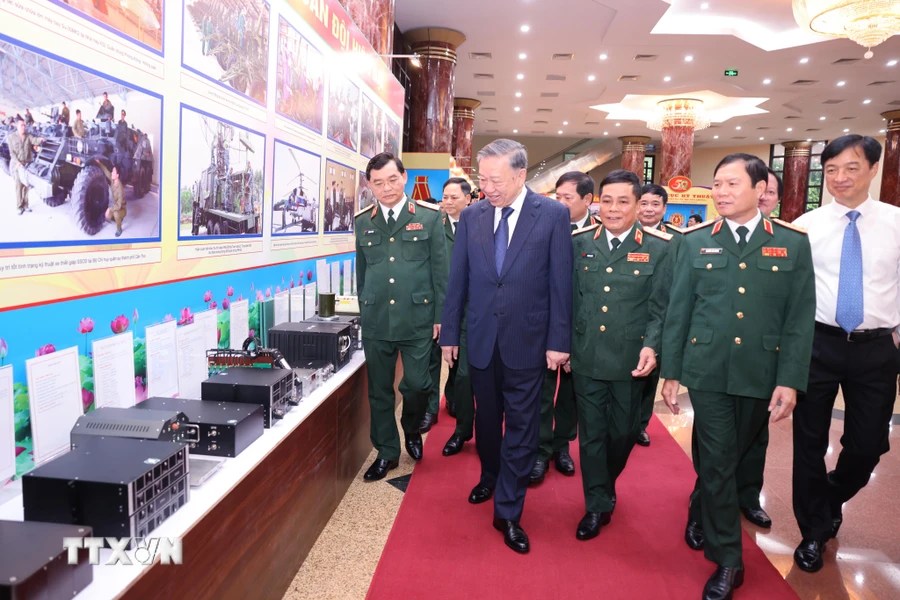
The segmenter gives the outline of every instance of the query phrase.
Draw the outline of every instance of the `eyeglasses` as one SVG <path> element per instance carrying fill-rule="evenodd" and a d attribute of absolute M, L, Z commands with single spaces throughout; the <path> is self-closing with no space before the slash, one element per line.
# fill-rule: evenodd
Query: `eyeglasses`
<path fill-rule="evenodd" d="M 398 175 L 394 175 L 385 180 L 375 180 L 370 182 L 370 186 L 375 189 L 383 189 L 387 185 L 393 188 L 397 186 L 401 182 L 402 178 Z"/>

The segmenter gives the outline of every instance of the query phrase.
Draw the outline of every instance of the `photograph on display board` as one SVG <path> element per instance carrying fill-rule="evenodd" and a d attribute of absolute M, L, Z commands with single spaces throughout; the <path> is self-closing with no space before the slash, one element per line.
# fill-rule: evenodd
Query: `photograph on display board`
<path fill-rule="evenodd" d="M 121 36 L 132 40 L 162 54 L 164 13 L 164 0 L 51 0 L 52 2 L 80 15 Z"/>
<path fill-rule="evenodd" d="M 385 125 L 384 134 L 384 151 L 395 155 L 399 156 L 400 152 L 401 129 L 400 124 L 395 122 L 389 118 L 385 118 L 384 121 Z"/>
<path fill-rule="evenodd" d="M 274 146 L 274 166 L 272 194 L 273 198 L 272 222 L 272 235 L 283 235 L 316 233 L 318 229 L 318 220 L 320 187 L 319 183 L 321 162 L 321 156 L 275 139 Z"/>
<path fill-rule="evenodd" d="M 382 141 L 381 140 L 383 125 L 383 111 L 367 96 L 363 93 L 361 106 L 360 139 L 360 153 L 367 158 L 371 158 L 380 151 Z"/>
<path fill-rule="evenodd" d="M 359 171 L 357 193 L 357 210 L 361 210 L 374 204 L 376 200 L 374 194 L 369 186 L 369 183 L 364 170 Z"/>
<path fill-rule="evenodd" d="M 344 233 L 353 231 L 354 206 L 356 195 L 357 173 L 352 167 L 327 159 L 326 166 L 325 193 L 323 205 L 323 230 L 327 233 Z"/>
<path fill-rule="evenodd" d="M 663 219 L 679 228 L 689 227 L 706 221 L 707 210 L 707 206 L 700 204 L 682 204 L 669 202 L 666 207 L 666 212 Z"/>
<path fill-rule="evenodd" d="M 327 134 L 329 138 L 354 151 L 358 148 L 357 139 L 359 124 L 360 93 L 359 88 L 344 77 L 339 75 L 332 75 L 329 84 L 328 129 Z"/>
<path fill-rule="evenodd" d="M 276 111 L 318 133 L 322 133 L 324 110 L 324 56 L 292 27 L 284 18 L 279 17 L 278 52 L 276 76 Z"/>
<path fill-rule="evenodd" d="M 179 239 L 185 239 L 194 236 L 220 236 L 261 235 L 261 214 L 263 198 L 263 170 L 265 162 L 265 139 L 262 134 L 182 104 L 181 111 L 179 193 L 180 206 Z"/>
<path fill-rule="evenodd" d="M 0 36 L 0 72 L 10 75 L 0 79 L 0 187 L 9 201 L 0 204 L 0 247 L 15 247 L 160 240 L 159 157 L 162 122 L 162 97 L 68 62 Z"/>
<path fill-rule="evenodd" d="M 270 8 L 268 3 L 261 0 L 187 0 L 184 5 L 182 62 L 184 66 L 200 75 L 232 89 L 262 104 L 266 104 L 266 94 L 268 63 L 268 43 Z"/>

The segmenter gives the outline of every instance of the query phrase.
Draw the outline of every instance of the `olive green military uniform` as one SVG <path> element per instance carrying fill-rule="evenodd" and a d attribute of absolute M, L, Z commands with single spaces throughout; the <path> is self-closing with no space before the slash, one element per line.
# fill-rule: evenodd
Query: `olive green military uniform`
<path fill-rule="evenodd" d="M 657 360 L 658 364 L 651 374 L 644 378 L 646 385 L 642 393 L 641 406 L 641 415 L 640 430 L 645 431 L 649 424 L 650 419 L 652 415 L 660 377 L 660 366 L 662 357 L 658 355 Z M 674 266 L 678 245 L 683 234 L 682 230 L 666 222 L 662 222 L 656 227 L 659 231 L 672 235 L 671 244 L 672 262 Z"/>
<path fill-rule="evenodd" d="M 611 252 L 605 230 L 601 225 L 584 228 L 574 234 L 574 326 L 571 362 L 578 415 L 580 459 L 587 512 L 612 512 L 616 480 L 623 470 L 639 433 L 641 394 L 645 386 L 643 379 L 634 379 L 631 374 L 638 364 L 640 350 L 647 347 L 659 352 L 669 290 L 672 276 L 670 234 L 645 230 L 637 223 L 617 249 Z"/>
<path fill-rule="evenodd" d="M 742 567 L 740 514 L 735 471 L 751 442 L 768 419 L 768 405 L 776 385 L 805 391 L 811 354 L 815 306 L 815 291 L 810 247 L 806 234 L 763 218 L 750 234 L 745 246 L 740 248 L 728 224 L 721 219 L 689 229 L 680 244 L 664 332 L 662 378 L 678 380 L 688 388 L 695 415 L 696 457 L 693 463 L 699 479 L 691 498 L 690 517 L 703 525 L 706 557 L 723 567 Z"/>
<path fill-rule="evenodd" d="M 9 132 L 7 139 L 10 154 L 9 171 L 13 178 L 15 185 L 16 208 L 22 211 L 28 210 L 28 195 L 29 187 L 26 182 L 25 169 L 32 161 L 34 156 L 34 146 L 41 144 L 43 139 L 34 137 L 26 132 L 24 138 L 19 135 L 18 131 Z"/>
<path fill-rule="evenodd" d="M 355 221 L 357 279 L 363 343 L 368 369 L 368 387 L 371 415 L 370 437 L 380 459 L 392 461 L 399 459 L 400 445 L 394 414 L 395 399 L 393 385 L 398 351 L 402 358 L 404 375 L 399 387 L 404 400 L 401 424 L 405 434 L 414 433 L 424 413 L 431 388 L 429 360 L 433 345 L 433 325 L 439 323 L 448 278 L 445 238 L 436 204 L 410 202 L 405 198 L 393 207 L 396 223 L 389 227 L 378 203 L 357 213 Z"/>
<path fill-rule="evenodd" d="M 576 438 L 577 419 L 575 398 L 572 373 L 560 370 L 547 370 L 542 389 L 540 418 L 539 443 L 537 459 L 545 461 L 561 450 L 568 450 L 569 443 Z M 584 226 L 599 225 L 599 220 L 589 214 Z"/>
<path fill-rule="evenodd" d="M 469 373 L 469 367 L 466 345 L 467 335 L 465 314 L 461 320 L 460 342 L 458 358 L 449 370 L 444 392 L 448 403 L 455 405 L 456 415 L 456 424 L 455 433 L 459 435 L 465 440 L 471 439 L 473 434 L 474 418 L 474 402 Z M 442 356 L 440 347 L 435 341 L 435 349 L 432 355 L 431 371 L 433 382 L 433 387 L 428 406 L 428 412 L 437 414 L 440 402 L 440 375 Z M 445 215 L 442 220 L 442 225 L 447 247 L 447 260 L 449 265 L 455 240 L 455 235 L 450 219 Z"/>
<path fill-rule="evenodd" d="M 112 203 L 108 211 L 109 216 L 108 218 L 116 223 L 117 229 L 116 236 L 120 235 L 122 231 L 122 223 L 127 213 L 124 187 L 120 179 L 112 180 L 110 170 L 100 163 L 100 167 L 106 177 L 109 181 L 110 196 Z"/>

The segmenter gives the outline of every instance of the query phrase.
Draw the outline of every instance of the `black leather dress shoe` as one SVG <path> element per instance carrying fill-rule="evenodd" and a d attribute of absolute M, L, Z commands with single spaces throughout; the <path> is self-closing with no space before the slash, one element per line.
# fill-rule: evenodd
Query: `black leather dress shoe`
<path fill-rule="evenodd" d="M 461 435 L 454 433 L 446 443 L 442 451 L 443 456 L 451 456 L 459 453 L 463 448 L 465 442 L 471 439 L 471 437 L 464 439 Z"/>
<path fill-rule="evenodd" d="M 731 600 L 733 596 L 733 590 L 743 585 L 744 575 L 744 569 L 718 566 L 714 573 L 707 582 L 704 588 L 702 600 Z"/>
<path fill-rule="evenodd" d="M 417 461 L 421 460 L 423 453 L 422 437 L 420 433 L 411 433 L 406 436 L 405 447 L 410 457 Z"/>
<path fill-rule="evenodd" d="M 579 540 L 588 540 L 596 537 L 599 533 L 601 527 L 610 523 L 611 519 L 611 513 L 607 512 L 587 512 L 579 523 L 576 532 L 576 538 Z"/>
<path fill-rule="evenodd" d="M 822 554 L 824 548 L 824 544 L 814 540 L 803 539 L 794 552 L 794 560 L 798 567 L 807 572 L 813 573 L 819 571 L 824 565 Z"/>
<path fill-rule="evenodd" d="M 642 430 L 639 434 L 636 443 L 641 446 L 646 447 L 650 446 L 651 441 L 649 436 L 646 431 L 647 430 Z"/>
<path fill-rule="evenodd" d="M 435 413 L 426 412 L 420 422 L 418 430 L 422 434 L 426 433 L 430 430 L 432 426 L 438 422 L 438 415 Z"/>
<path fill-rule="evenodd" d="M 537 459 L 529 476 L 529 485 L 536 485 L 540 483 L 544 480 L 548 467 L 548 460 Z"/>
<path fill-rule="evenodd" d="M 741 512 L 748 521 L 761 528 L 771 528 L 772 524 L 771 518 L 769 516 L 761 507 L 753 508 L 745 507 L 741 507 Z"/>
<path fill-rule="evenodd" d="M 472 489 L 468 499 L 469 503 L 475 504 L 479 504 L 490 500 L 493 494 L 493 490 L 486 486 L 479 484 Z"/>
<path fill-rule="evenodd" d="M 383 479 L 389 470 L 397 468 L 398 464 L 397 460 L 391 461 L 384 459 L 376 459 L 364 474 L 363 479 L 366 481 L 375 481 Z"/>
<path fill-rule="evenodd" d="M 569 476 L 573 476 L 576 470 L 575 465 L 567 449 L 563 449 L 555 453 L 553 457 L 555 466 L 558 471 L 564 475 Z"/>
<path fill-rule="evenodd" d="M 504 541 L 509 548 L 519 553 L 528 553 L 530 548 L 528 537 L 517 521 L 494 518 L 493 527 L 504 534 Z"/>
<path fill-rule="evenodd" d="M 689 519 L 685 531 L 684 539 L 689 547 L 694 550 L 701 550 L 704 546 L 704 533 L 701 524 L 695 521 Z"/>

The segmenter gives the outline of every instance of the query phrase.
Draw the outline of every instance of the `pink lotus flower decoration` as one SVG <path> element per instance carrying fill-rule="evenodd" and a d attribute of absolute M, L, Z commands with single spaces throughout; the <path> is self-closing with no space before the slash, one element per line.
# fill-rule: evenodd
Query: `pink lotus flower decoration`
<path fill-rule="evenodd" d="M 86 334 L 92 332 L 94 328 L 94 322 L 90 317 L 85 317 L 80 320 L 78 327 L 78 332 L 82 334 Z"/>
<path fill-rule="evenodd" d="M 259 302 L 261 302 L 265 300 L 265 298 L 264 294 L 260 291 L 257 290 L 256 296 L 256 300 Z"/>
<path fill-rule="evenodd" d="M 228 298 L 226 297 L 222 302 L 222 306 L 223 310 L 228 310 L 230 306 L 230 302 Z"/>
<path fill-rule="evenodd" d="M 312 270 L 308 270 L 306 276 L 307 281 L 312 281 L 313 277 L 313 272 Z"/>
<path fill-rule="evenodd" d="M 8 345 L 4 338 L 0 338 L 0 359 L 4 359 L 7 356 L 8 352 Z"/>
<path fill-rule="evenodd" d="M 281 292 L 282 291 L 280 286 L 276 286 L 275 292 L 276 294 Z"/>
<path fill-rule="evenodd" d="M 294 288 L 295 286 L 295 282 L 293 278 L 293 276 L 290 280 L 290 288 Z"/>
<path fill-rule="evenodd" d="M 265 295 L 266 298 L 271 297 L 272 294 L 271 287 L 267 287 L 269 288 L 266 288 Z"/>
<path fill-rule="evenodd" d="M 234 294 L 234 290 L 233 286 L 228 286 L 226 290 L 226 294 L 228 297 L 232 297 Z"/>
<path fill-rule="evenodd" d="M 41 356 L 45 355 L 50 354 L 56 351 L 55 345 L 48 343 L 41 347 L 36 351 L 35 356 Z"/>
<path fill-rule="evenodd" d="M 84 388 L 82 388 L 81 392 L 82 394 L 83 412 L 86 412 L 91 405 L 93 404 L 94 400 L 94 393 Z"/>
<path fill-rule="evenodd" d="M 206 291 L 203 298 L 205 302 L 209 303 L 212 299 L 212 295 L 211 291 Z"/>
<path fill-rule="evenodd" d="M 163 321 L 163 322 L 167 322 L 175 320 L 173 316 L 169 313 L 168 313 L 164 316 Z"/>
<path fill-rule="evenodd" d="M 15 456 L 17 457 L 23 452 L 27 449 L 26 448 L 21 446 L 16 446 L 15 451 Z"/>
<path fill-rule="evenodd" d="M 189 307 L 186 307 L 181 310 L 180 318 L 177 322 L 177 325 L 184 325 L 188 324 L 193 323 L 194 317 Z"/>
<path fill-rule="evenodd" d="M 218 305 L 216 301 L 214 300 L 213 300 L 209 302 L 208 308 L 211 309 L 216 309 Z"/>
<path fill-rule="evenodd" d="M 137 404 L 147 399 L 147 390 L 144 384 L 143 378 L 138 375 L 135 379 L 135 399 Z"/>
<path fill-rule="evenodd" d="M 111 329 L 114 334 L 120 334 L 126 331 L 129 325 L 129 319 L 123 315 L 118 315 L 110 324 Z"/>

